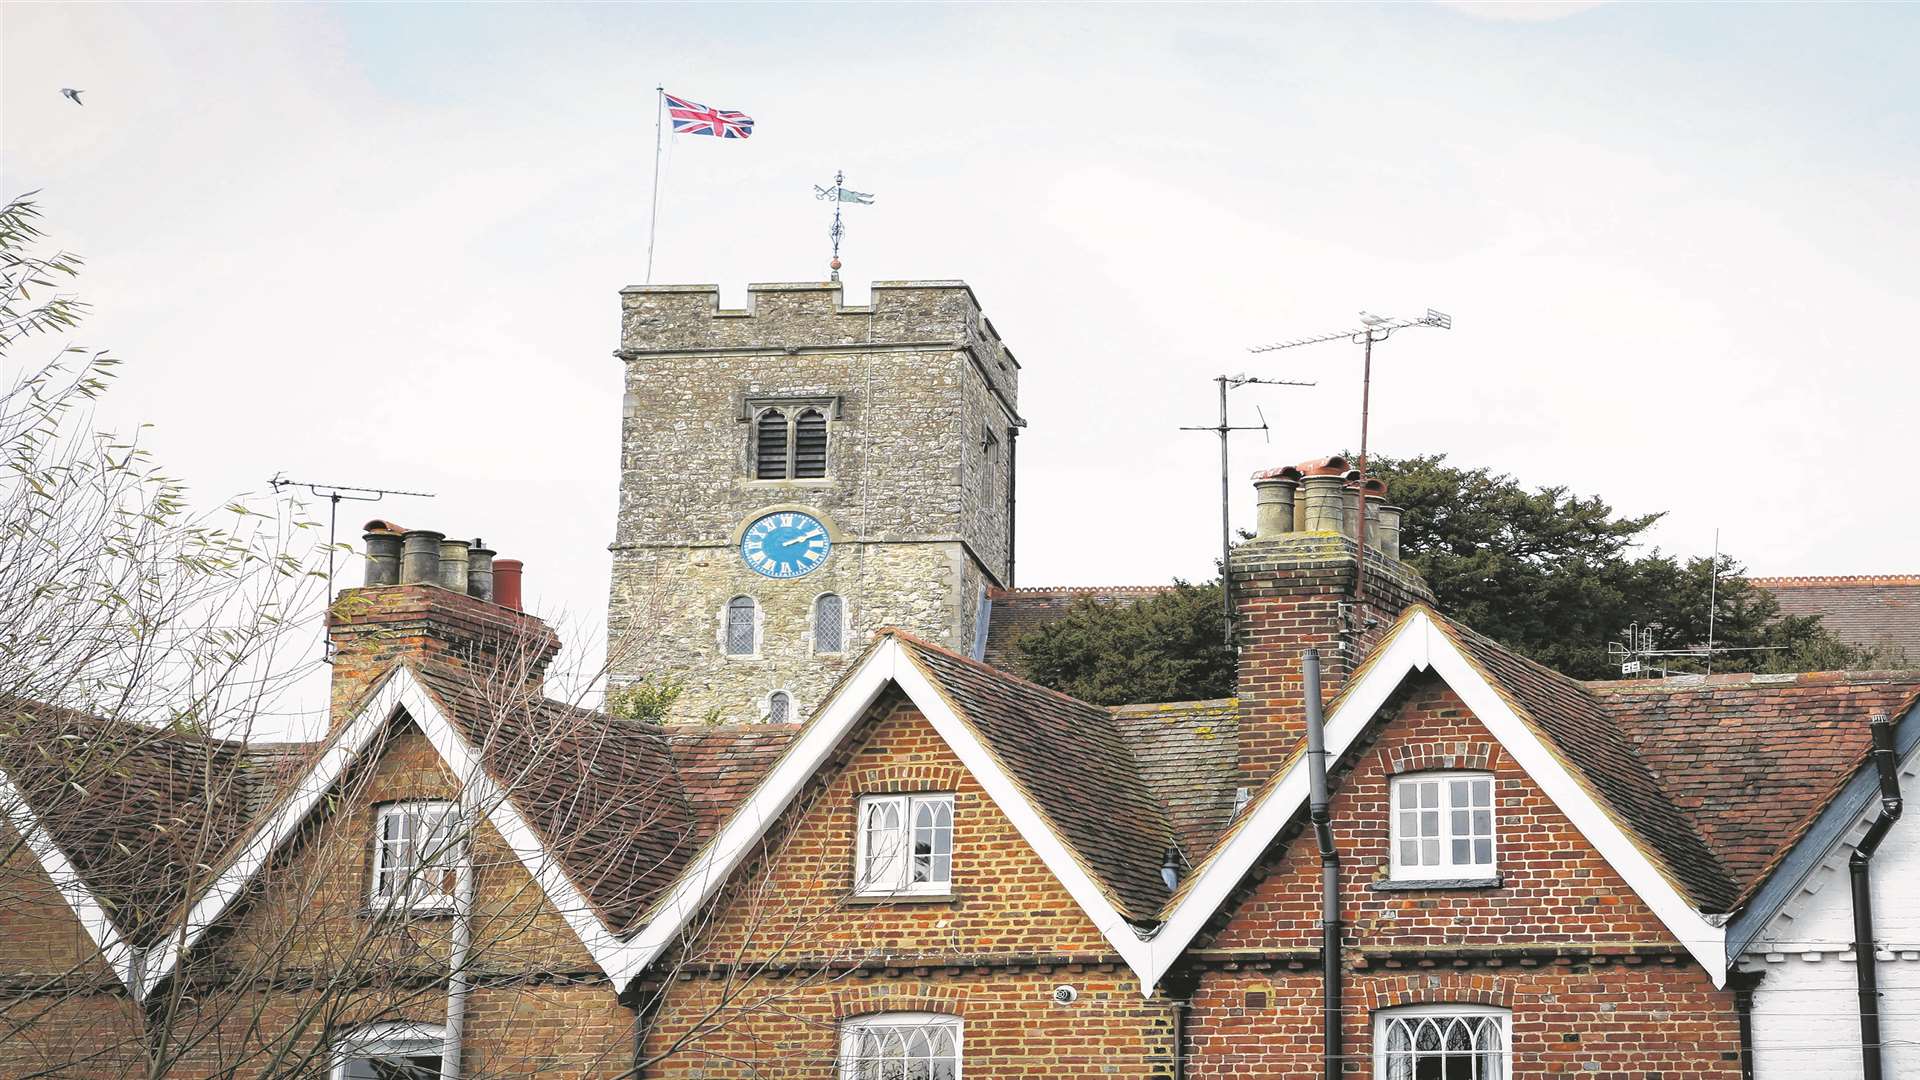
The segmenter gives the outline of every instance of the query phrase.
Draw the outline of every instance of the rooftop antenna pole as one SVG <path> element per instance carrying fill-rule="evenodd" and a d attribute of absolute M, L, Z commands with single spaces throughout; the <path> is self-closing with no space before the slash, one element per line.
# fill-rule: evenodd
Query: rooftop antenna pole
<path fill-rule="evenodd" d="M 316 497 L 326 498 L 330 504 L 327 583 L 329 604 L 332 599 L 335 567 L 337 516 L 341 501 L 378 502 L 386 495 L 432 498 L 433 493 L 371 488 L 287 479 L 282 472 L 269 479 L 270 486 L 277 495 L 286 487 L 305 487 Z"/>
<path fill-rule="evenodd" d="M 1711 567 L 1709 616 L 1706 647 L 1706 674 L 1710 676 L 1712 672 L 1715 635 L 1715 617 L 1717 613 L 1717 594 L 1719 529 L 1715 528 Z"/>
<path fill-rule="evenodd" d="M 1355 606 L 1361 603 L 1364 593 L 1367 534 L 1366 485 L 1370 403 L 1371 353 L 1375 343 L 1385 341 L 1396 330 L 1412 327 L 1428 327 L 1451 330 L 1451 316 L 1430 308 L 1417 319 L 1400 319 L 1359 312 L 1361 327 L 1258 346 L 1249 347 L 1249 352 L 1257 354 L 1324 342 L 1345 339 L 1363 345 L 1363 392 L 1357 486 L 1359 491 L 1357 520 L 1355 524 L 1356 548 L 1356 564 L 1353 590 Z"/>
<path fill-rule="evenodd" d="M 1228 413 L 1228 390 L 1248 385 L 1315 386 L 1313 382 L 1265 379 L 1240 374 L 1216 376 L 1214 380 L 1218 385 L 1218 419 L 1216 425 L 1181 427 L 1186 431 L 1212 431 L 1218 433 L 1220 448 L 1221 511 L 1221 570 L 1224 643 L 1230 648 L 1233 642 L 1233 605 L 1229 567 L 1231 538 L 1230 503 L 1229 433 L 1240 430 L 1269 431 L 1263 412 L 1259 425 L 1234 426 L 1230 424 Z"/>

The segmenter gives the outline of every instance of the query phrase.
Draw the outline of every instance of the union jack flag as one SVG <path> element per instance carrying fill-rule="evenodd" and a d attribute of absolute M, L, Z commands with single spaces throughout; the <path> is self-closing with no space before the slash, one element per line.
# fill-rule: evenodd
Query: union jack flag
<path fill-rule="evenodd" d="M 753 118 L 735 110 L 716 109 L 668 94 L 662 94 L 672 122 L 672 130 L 677 133 L 713 136 L 730 139 L 744 139 L 751 136 L 754 124 Z"/>

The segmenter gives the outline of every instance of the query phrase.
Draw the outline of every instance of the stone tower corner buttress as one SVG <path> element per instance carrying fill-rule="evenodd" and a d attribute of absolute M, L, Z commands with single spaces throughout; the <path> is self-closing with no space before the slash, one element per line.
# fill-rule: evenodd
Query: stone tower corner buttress
<path fill-rule="evenodd" d="M 846 305 L 838 283 L 752 284 L 745 309 L 723 309 L 715 286 L 652 286 L 623 289 L 620 358 L 625 365 L 620 494 L 609 605 L 610 669 L 615 686 L 657 677 L 684 683 L 677 719 L 800 720 L 810 713 L 879 626 L 896 625 L 961 650 L 971 649 L 983 591 L 1012 583 L 1013 442 L 1018 429 L 1017 364 L 962 281 L 876 282 L 868 305 Z"/>

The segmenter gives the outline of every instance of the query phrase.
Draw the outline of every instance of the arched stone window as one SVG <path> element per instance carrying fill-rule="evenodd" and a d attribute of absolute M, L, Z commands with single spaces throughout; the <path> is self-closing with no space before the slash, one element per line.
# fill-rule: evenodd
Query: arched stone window
<path fill-rule="evenodd" d="M 792 477 L 799 479 L 824 478 L 827 474 L 828 427 L 826 416 L 818 409 L 809 408 L 800 412 L 795 419 L 793 468 Z"/>
<path fill-rule="evenodd" d="M 767 719 L 769 723 L 782 724 L 793 722 L 793 702 L 790 694 L 782 690 L 776 690 L 769 695 Z"/>
<path fill-rule="evenodd" d="M 769 405 L 754 414 L 751 475 L 757 480 L 824 479 L 828 472 L 829 421 L 827 408 L 797 403 Z"/>
<path fill-rule="evenodd" d="M 723 643 L 725 654 L 733 656 L 751 656 L 757 651 L 756 603 L 751 597 L 737 596 L 728 601 L 724 614 Z"/>
<path fill-rule="evenodd" d="M 754 475 L 756 479 L 785 479 L 789 476 L 790 451 L 791 443 L 788 418 L 782 410 L 769 408 L 759 414 L 755 426 L 754 458 L 755 462 Z"/>
<path fill-rule="evenodd" d="M 826 593 L 817 597 L 814 607 L 813 630 L 813 649 L 815 653 L 833 654 L 845 651 L 845 610 L 843 600 L 838 594 Z"/>

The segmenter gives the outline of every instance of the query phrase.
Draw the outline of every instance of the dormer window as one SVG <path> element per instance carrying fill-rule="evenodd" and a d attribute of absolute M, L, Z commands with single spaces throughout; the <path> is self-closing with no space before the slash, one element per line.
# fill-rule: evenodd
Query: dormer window
<path fill-rule="evenodd" d="M 453 907 L 455 871 L 463 854 L 456 806 L 445 801 L 412 801 L 382 805 L 377 812 L 371 898 L 375 910 L 439 910 Z"/>
<path fill-rule="evenodd" d="M 953 798 L 952 794 L 867 796 L 860 801 L 856 861 L 856 892 L 861 895 L 914 894 L 943 894 L 951 891 L 953 836 Z"/>
<path fill-rule="evenodd" d="M 1498 870 L 1492 776 L 1484 773 L 1430 772 L 1397 777 L 1392 781 L 1391 848 L 1391 878 L 1408 881 L 1494 878 Z"/>

